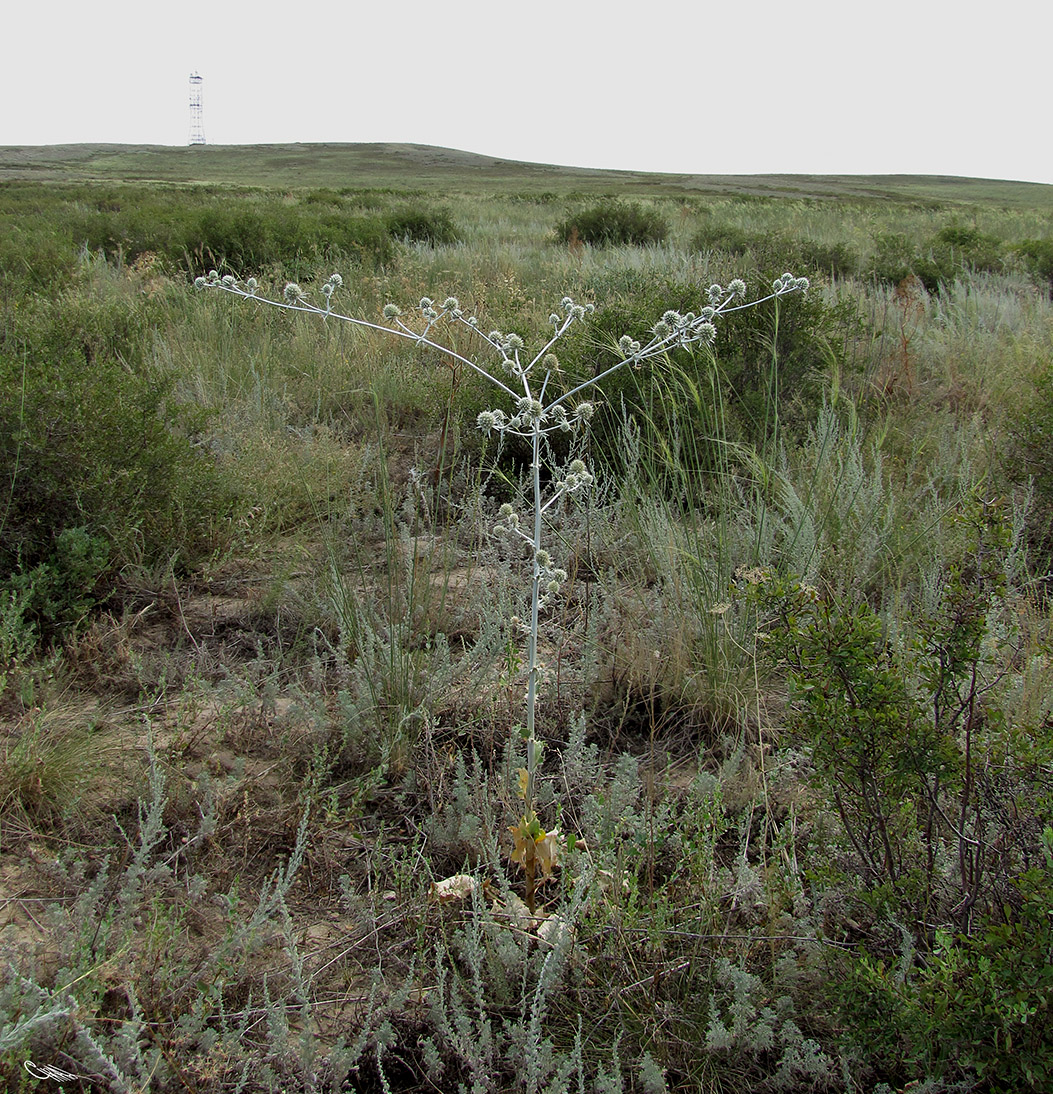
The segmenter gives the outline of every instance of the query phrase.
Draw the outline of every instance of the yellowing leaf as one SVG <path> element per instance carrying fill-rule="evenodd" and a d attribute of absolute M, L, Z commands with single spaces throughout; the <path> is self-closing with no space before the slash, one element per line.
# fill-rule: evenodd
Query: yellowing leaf
<path fill-rule="evenodd" d="M 517 770 L 518 780 L 518 793 L 521 799 L 526 799 L 529 786 L 529 773 L 526 768 L 521 768 Z"/>
<path fill-rule="evenodd" d="M 558 863 L 558 856 L 560 848 L 560 834 L 557 829 L 543 834 L 535 842 L 535 858 L 542 871 L 542 876 L 546 878 L 551 876 L 553 869 Z"/>

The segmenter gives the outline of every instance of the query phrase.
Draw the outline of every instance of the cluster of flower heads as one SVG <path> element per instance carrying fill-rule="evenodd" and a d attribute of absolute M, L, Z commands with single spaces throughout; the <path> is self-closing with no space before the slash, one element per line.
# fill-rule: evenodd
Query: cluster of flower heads
<path fill-rule="evenodd" d="M 556 566 L 549 551 L 543 548 L 537 548 L 534 552 L 535 580 L 543 593 L 539 602 L 539 607 L 545 606 L 550 598 L 558 595 L 562 586 L 569 577 L 565 570 Z M 533 547 L 533 540 L 520 526 L 519 517 L 510 503 L 505 503 L 500 507 L 498 523 L 493 526 L 494 534 L 500 536 L 518 536 Z M 573 489 L 580 489 L 592 481 L 592 476 L 586 470 L 582 460 L 573 460 L 568 470 L 567 477 L 575 476 L 579 484 Z M 568 491 L 570 487 L 563 487 L 555 496 Z"/>
<path fill-rule="evenodd" d="M 623 335 L 617 344 L 617 349 L 622 358 L 638 365 L 647 359 L 675 348 L 693 344 L 712 345 L 716 336 L 716 327 L 713 320 L 722 313 L 749 305 L 735 302 L 746 296 L 746 284 L 740 279 L 734 279 L 726 286 L 716 283 L 711 284 L 707 291 L 708 304 L 697 313 L 669 310 L 650 328 L 651 338 L 645 345 L 628 335 Z M 787 273 L 773 283 L 772 296 L 808 289 L 807 278 L 797 278 Z"/>
<path fill-rule="evenodd" d="M 211 269 L 206 276 L 199 276 L 195 278 L 195 288 L 221 288 L 230 291 L 242 292 L 246 295 L 254 295 L 258 287 L 256 279 L 251 277 L 240 284 L 235 277 L 229 274 L 221 277 L 217 270 Z"/>
<path fill-rule="evenodd" d="M 588 401 L 579 402 L 570 411 L 560 403 L 546 407 L 536 398 L 528 395 L 516 398 L 516 413 L 511 416 L 499 408 L 481 411 L 476 420 L 477 427 L 484 432 L 508 433 L 523 437 L 531 437 L 536 430 L 542 434 L 553 432 L 571 432 L 589 423 L 595 413 L 595 405 Z"/>

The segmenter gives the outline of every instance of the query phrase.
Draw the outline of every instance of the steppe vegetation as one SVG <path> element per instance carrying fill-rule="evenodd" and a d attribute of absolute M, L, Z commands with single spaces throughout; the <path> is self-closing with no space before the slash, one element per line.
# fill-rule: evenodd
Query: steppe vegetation
<path fill-rule="evenodd" d="M 605 189 L 579 174 L 486 185 L 455 163 L 441 181 L 305 188 L 17 178 L 0 185 L 0 1074 L 12 1092 L 52 1088 L 45 1064 L 73 1074 L 61 1089 L 132 1091 L 640 1091 L 1014 1092 L 1053 1085 L 1053 669 L 1047 576 L 1053 549 L 1053 199 L 1045 188 L 912 181 L 912 193 L 797 179 L 784 195 L 694 190 L 635 175 Z M 509 513 L 530 513 L 535 455 L 522 439 L 476 427 L 495 404 L 487 378 L 423 343 L 193 287 L 213 270 L 278 301 L 291 280 L 318 303 L 339 272 L 339 311 L 373 322 L 453 297 L 465 314 L 540 351 L 565 298 L 591 307 L 556 346 L 548 398 L 601 374 L 669 312 L 699 314 L 710 286 L 742 279 L 752 299 L 790 270 L 811 288 L 716 320 L 715 338 L 617 371 L 594 392 L 590 429 L 549 433 L 544 467 L 588 467 L 588 490 L 552 475 L 543 530 L 557 584 L 540 608 L 535 703 L 527 717 L 531 551 L 510 533 Z M 468 357 L 483 351 L 461 325 L 437 322 L 434 339 Z"/>

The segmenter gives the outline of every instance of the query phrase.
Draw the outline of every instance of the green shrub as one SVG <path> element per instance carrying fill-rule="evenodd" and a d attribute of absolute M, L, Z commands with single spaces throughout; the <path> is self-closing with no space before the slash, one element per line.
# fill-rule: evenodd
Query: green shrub
<path fill-rule="evenodd" d="M 690 244 L 690 249 L 701 252 L 718 251 L 736 258 L 745 255 L 760 237 L 755 234 L 751 234 L 736 226 L 723 224 L 706 224 L 695 232 Z"/>
<path fill-rule="evenodd" d="M 335 263 L 342 259 L 385 260 L 391 253 L 390 237 L 382 221 L 374 217 L 353 217 L 315 205 L 304 207 L 270 204 L 259 207 L 229 201 L 202 210 L 194 214 L 185 213 L 176 238 L 163 245 L 147 236 L 134 248 L 165 253 L 171 260 L 188 262 L 192 274 L 200 275 L 212 268 L 237 271 L 278 265 L 293 277 L 314 268 L 321 262 Z"/>
<path fill-rule="evenodd" d="M 1007 575 L 1016 548 L 1008 517 L 1000 503 L 968 498 L 945 517 L 938 536 L 946 555 L 923 580 L 927 590 L 894 628 L 865 602 L 824 595 L 804 584 L 769 573 L 757 583 L 768 656 L 789 678 L 792 702 L 787 721 L 815 763 L 815 784 L 840 824 L 844 878 L 901 921 L 914 924 L 921 943 L 933 923 L 955 923 L 964 932 L 1002 906 L 1024 867 L 1045 797 L 1026 751 L 1043 756 L 1044 746 L 1017 741 L 999 703 L 988 694 L 991 680 L 1001 669 L 992 652 L 1013 641 L 1013 617 L 1004 607 L 1011 590 Z M 1001 808 L 997 797 L 1008 794 L 1018 799 L 1012 811 Z"/>
<path fill-rule="evenodd" d="M 1005 462 L 1008 478 L 1019 486 L 1031 491 L 1031 504 L 1027 532 L 1035 563 L 1040 570 L 1046 568 L 1053 554 L 1053 449 L 1049 440 L 1053 435 L 1053 363 L 1044 369 L 1033 382 L 1033 387 L 1026 397 L 1019 400 L 1017 414 L 1008 422 L 1007 433 L 1008 441 Z"/>
<path fill-rule="evenodd" d="M 1026 269 L 1035 282 L 1053 295 L 1053 239 L 1028 239 L 1014 245 L 1012 249 L 1023 261 Z"/>
<path fill-rule="evenodd" d="M 280 266 L 286 276 L 304 276 L 320 262 L 386 260 L 392 254 L 392 240 L 385 222 L 377 215 L 350 215 L 342 199 L 324 200 L 309 192 L 301 201 L 289 201 L 286 196 L 210 188 L 108 187 L 86 186 L 53 188 L 44 193 L 21 189 L 0 189 L 0 272 L 39 284 L 50 284 L 61 272 L 71 272 L 81 249 L 131 262 L 147 252 L 162 257 L 171 268 L 185 268 L 194 276 L 215 268 L 237 271 Z M 46 229 L 34 224 L 45 217 Z"/>
<path fill-rule="evenodd" d="M 609 199 L 571 214 L 556 226 L 556 235 L 560 242 L 569 243 L 575 240 L 597 246 L 650 245 L 662 243 L 668 235 L 669 225 L 656 210 L 646 208 L 638 203 L 627 203 Z"/>
<path fill-rule="evenodd" d="M 929 292 L 936 292 L 943 285 L 963 276 L 971 271 L 998 272 L 1003 269 L 1002 245 L 999 240 L 976 229 L 952 224 L 940 229 L 919 247 L 899 233 L 882 233 L 875 238 L 875 250 L 868 267 L 869 274 L 878 280 L 896 286 L 911 275 L 918 277 Z"/>
<path fill-rule="evenodd" d="M 879 281 L 891 285 L 897 285 L 913 275 L 919 258 L 913 244 L 901 233 L 879 233 L 874 239 L 874 252 L 870 259 L 867 269 L 869 275 Z"/>
<path fill-rule="evenodd" d="M 109 561 L 110 548 L 105 538 L 90 533 L 84 528 L 68 527 L 57 533 L 52 556 L 28 570 L 22 566 L 0 585 L 0 599 L 11 605 L 18 605 L 19 620 L 36 641 L 46 643 L 80 624 L 97 602 L 96 592 Z"/>
<path fill-rule="evenodd" d="M 0 573 L 9 575 L 2 592 L 17 599 L 24 615 L 45 639 L 74 623 L 105 590 L 104 574 L 114 575 L 126 564 L 190 563 L 212 548 L 216 527 L 232 501 L 208 454 L 195 443 L 200 417 L 174 401 L 171 380 L 150 374 L 145 361 L 151 338 L 148 312 L 143 304 L 108 298 L 92 302 L 72 292 L 56 301 L 24 300 L 0 333 Z"/>
<path fill-rule="evenodd" d="M 933 952 L 913 967 L 908 955 L 894 965 L 863 955 L 853 961 L 841 991 L 842 1019 L 867 1062 L 886 1079 L 897 1081 L 935 1079 L 970 1083 L 968 1088 L 992 1094 L 1015 1094 L 1023 1090 L 1048 1090 L 1053 1080 L 1053 880 L 1049 869 L 1034 868 L 1018 880 L 1015 901 L 1007 904 L 975 935 L 939 933 Z M 1053 830 L 1046 828 L 1047 847 L 1053 839 Z"/>
<path fill-rule="evenodd" d="M 733 257 L 748 259 L 748 266 L 742 272 L 763 274 L 767 278 L 777 276 L 786 269 L 799 274 L 824 274 L 834 277 L 848 277 L 859 271 L 859 256 L 855 249 L 845 242 L 825 243 L 782 232 L 750 233 L 735 226 L 725 225 L 705 225 L 694 234 L 690 245 L 693 250 L 721 252 Z"/>
<path fill-rule="evenodd" d="M 385 215 L 384 222 L 388 233 L 395 240 L 427 244 L 433 246 L 457 243 L 461 237 L 448 210 L 440 209 L 435 210 L 414 206 L 408 206 Z"/>

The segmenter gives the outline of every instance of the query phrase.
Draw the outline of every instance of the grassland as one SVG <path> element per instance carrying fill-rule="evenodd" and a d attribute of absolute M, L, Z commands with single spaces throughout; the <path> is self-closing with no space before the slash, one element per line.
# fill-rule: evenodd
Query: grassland
<path fill-rule="evenodd" d="M 1019 1091 L 1052 1083 L 1053 675 L 1047 578 L 1053 544 L 1053 187 L 967 179 L 660 176 L 519 164 L 447 150 L 395 145 L 165 148 L 90 145 L 0 150 L 0 1027 L 0 1076 L 11 1091 L 47 1089 L 44 1064 L 72 1073 L 63 1090 L 196 1091 Z M 539 818 L 560 853 L 533 913 L 508 830 L 521 813 L 525 560 L 493 531 L 503 503 L 522 509 L 529 476 L 525 452 L 487 441 L 474 425 L 494 391 L 425 347 L 193 288 L 213 267 L 278 300 L 290 279 L 314 298 L 334 269 L 343 277 L 335 308 L 379 323 L 384 306 L 455 295 L 481 322 L 537 345 L 563 295 L 595 305 L 589 324 L 558 347 L 563 385 L 607 368 L 619 336 L 642 337 L 666 309 L 698 310 L 711 283 L 742 277 L 756 296 L 787 268 L 812 279 L 808 295 L 722 323 L 713 355 L 681 353 L 606 383 L 585 449 L 553 448 L 556 463 L 580 453 L 598 480 L 581 503 L 553 508 L 546 529 L 568 581 L 543 617 Z M 589 242 L 594 225 L 649 233 L 612 246 Z"/>

